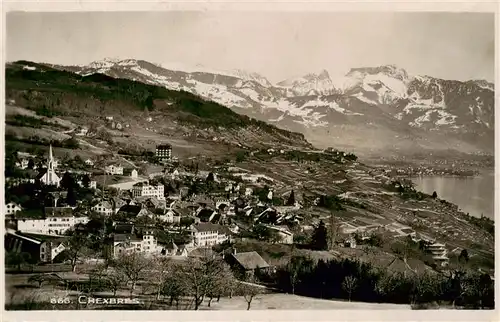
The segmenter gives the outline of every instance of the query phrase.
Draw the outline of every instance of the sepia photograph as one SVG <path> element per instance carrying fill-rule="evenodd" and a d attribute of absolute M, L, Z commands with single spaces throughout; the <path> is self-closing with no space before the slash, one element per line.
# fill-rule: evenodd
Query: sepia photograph
<path fill-rule="evenodd" d="M 179 10 L 175 11 L 108 11 L 38 12 L 12 11 L 5 13 L 4 86 L 4 311 L 116 310 L 177 311 L 344 310 L 495 310 L 495 130 L 495 13 L 480 12 L 281 11 Z"/>

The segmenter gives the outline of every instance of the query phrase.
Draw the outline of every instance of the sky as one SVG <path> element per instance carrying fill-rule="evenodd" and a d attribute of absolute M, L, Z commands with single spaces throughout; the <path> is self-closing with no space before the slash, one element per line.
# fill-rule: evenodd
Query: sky
<path fill-rule="evenodd" d="M 83 65 L 106 57 L 141 59 L 160 64 L 179 63 L 187 65 L 201 65 L 220 70 L 241 69 L 262 74 L 274 83 L 293 77 L 326 69 L 332 77 L 343 75 L 351 68 L 368 67 L 392 64 L 404 69 L 411 75 L 427 75 L 441 78 L 458 80 L 483 79 L 494 82 L 495 46 L 495 32 L 494 13 L 405 13 L 359 12 L 355 13 L 337 12 L 193 12 L 173 12 L 137 13 L 127 12 L 33 13 L 11 12 L 7 14 L 6 29 L 6 61 L 25 60 L 66 65 Z"/>

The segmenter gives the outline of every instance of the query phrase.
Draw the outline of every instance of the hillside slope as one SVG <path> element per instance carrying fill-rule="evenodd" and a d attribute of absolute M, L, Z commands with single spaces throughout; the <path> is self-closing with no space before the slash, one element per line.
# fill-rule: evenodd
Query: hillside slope
<path fill-rule="evenodd" d="M 311 147 L 302 134 L 290 132 L 237 113 L 217 103 L 203 99 L 188 92 L 171 90 L 165 88 L 125 79 L 118 79 L 100 74 L 83 76 L 70 72 L 57 70 L 45 65 L 28 62 L 16 62 L 6 66 L 6 99 L 9 104 L 35 111 L 37 114 L 51 117 L 55 116 L 73 122 L 76 126 L 97 127 L 106 125 L 106 118 L 112 117 L 114 122 L 122 127 L 122 131 L 108 130 L 112 135 L 115 131 L 121 136 L 138 139 L 147 137 L 153 143 L 168 142 L 189 137 L 191 141 L 207 144 L 240 147 L 268 146 L 279 147 L 287 147 L 291 146 L 305 148 Z"/>

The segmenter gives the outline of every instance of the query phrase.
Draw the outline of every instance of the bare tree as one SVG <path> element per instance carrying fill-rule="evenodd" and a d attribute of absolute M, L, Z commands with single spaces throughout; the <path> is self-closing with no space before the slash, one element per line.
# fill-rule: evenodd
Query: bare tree
<path fill-rule="evenodd" d="M 304 270 L 308 268 L 310 264 L 310 260 L 309 259 L 302 256 L 293 256 L 290 260 L 288 264 L 287 268 L 289 275 L 290 284 L 292 288 L 292 294 L 295 294 L 295 287 L 300 280 L 300 276 L 304 271 Z"/>
<path fill-rule="evenodd" d="M 75 272 L 76 268 L 77 262 L 87 255 L 88 255 L 90 251 L 88 247 L 89 243 L 87 236 L 80 233 L 75 233 L 68 238 L 64 246 L 66 247 L 65 251 L 68 255 L 72 267 L 72 271 Z"/>
<path fill-rule="evenodd" d="M 116 296 L 117 290 L 123 285 L 127 283 L 127 277 L 121 272 L 114 269 L 107 273 L 107 274 L 105 278 L 105 282 L 109 288 L 113 291 L 113 296 Z"/>
<path fill-rule="evenodd" d="M 345 277 L 343 282 L 342 285 L 343 289 L 348 293 L 348 299 L 350 303 L 352 294 L 356 288 L 357 286 L 358 281 L 356 277 L 350 275 Z"/>
<path fill-rule="evenodd" d="M 255 283 L 255 278 L 251 277 L 247 279 L 247 283 L 241 283 L 240 286 L 240 290 L 243 294 L 244 299 L 247 303 L 247 310 L 250 310 L 251 306 L 251 304 L 256 295 L 260 294 L 260 290 L 255 286 L 251 284 Z"/>
<path fill-rule="evenodd" d="M 180 297 L 185 293 L 184 288 L 184 284 L 181 277 L 174 265 L 172 269 L 172 274 L 168 275 L 163 285 L 162 294 L 170 298 L 169 305 L 172 306 L 174 301 L 176 302 L 176 307 L 178 310 Z"/>
<path fill-rule="evenodd" d="M 181 276 L 181 281 L 183 281 L 183 287 L 189 295 L 193 296 L 194 308 L 197 311 L 202 303 L 205 297 L 216 284 L 218 277 L 224 270 L 222 261 L 208 257 L 201 258 L 188 258 L 185 264 L 180 269 Z"/>
<path fill-rule="evenodd" d="M 145 269 L 149 267 L 151 264 L 150 260 L 146 259 L 142 254 L 135 252 L 133 253 L 119 256 L 115 263 L 115 269 L 120 272 L 127 277 L 129 283 L 131 282 L 130 294 L 132 295 L 135 289 L 136 285 Z"/>
<path fill-rule="evenodd" d="M 168 278 L 172 273 L 172 265 L 171 258 L 167 257 L 158 257 L 153 260 L 153 267 L 156 273 L 151 275 L 152 278 L 156 287 L 157 300 L 159 300 L 163 289 Z"/>
<path fill-rule="evenodd" d="M 333 249 L 335 247 L 336 243 L 339 233 L 340 228 L 338 224 L 335 219 L 334 215 L 332 214 L 331 214 L 329 219 L 328 236 L 328 247 L 329 249 Z"/>
<path fill-rule="evenodd" d="M 207 295 L 209 299 L 208 306 L 210 308 L 211 302 L 216 297 L 218 303 L 222 294 L 226 293 L 227 289 L 230 288 L 235 281 L 235 278 L 231 270 L 227 264 L 222 263 L 222 268 L 221 273 L 217 275 L 212 284 L 213 284 Z"/>

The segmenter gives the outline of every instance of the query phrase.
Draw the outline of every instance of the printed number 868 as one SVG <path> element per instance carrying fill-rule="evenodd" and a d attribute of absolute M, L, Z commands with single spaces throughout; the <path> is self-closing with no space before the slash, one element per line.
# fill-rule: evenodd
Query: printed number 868
<path fill-rule="evenodd" d="M 51 298 L 50 301 L 51 304 L 70 304 L 71 302 L 69 298 Z"/>

